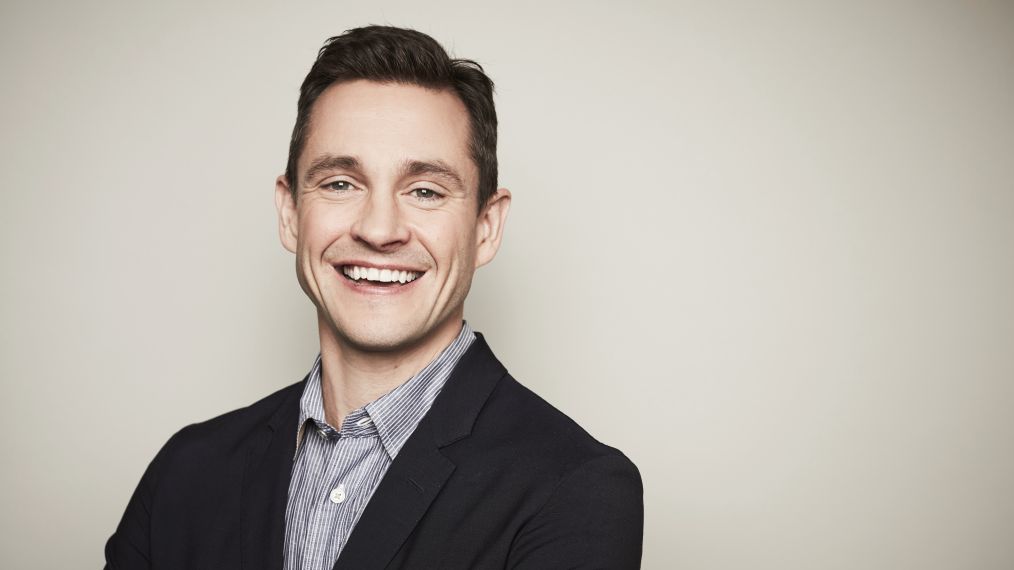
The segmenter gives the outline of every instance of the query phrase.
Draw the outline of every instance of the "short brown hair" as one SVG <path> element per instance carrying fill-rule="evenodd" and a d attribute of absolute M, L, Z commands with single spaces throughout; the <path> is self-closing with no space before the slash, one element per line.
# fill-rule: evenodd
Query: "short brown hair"
<path fill-rule="evenodd" d="M 369 26 L 350 30 L 327 40 L 319 51 L 316 61 L 302 83 L 285 175 L 291 191 L 295 194 L 297 187 L 297 164 L 306 142 L 312 105 L 326 89 L 335 83 L 360 79 L 388 83 L 406 83 L 434 89 L 446 89 L 455 93 L 466 107 L 470 120 L 469 150 L 479 172 L 478 201 L 480 209 L 497 190 L 497 120 L 493 97 L 493 83 L 479 64 L 471 60 L 450 58 L 441 45 L 429 36 L 415 30 L 383 26 Z"/>

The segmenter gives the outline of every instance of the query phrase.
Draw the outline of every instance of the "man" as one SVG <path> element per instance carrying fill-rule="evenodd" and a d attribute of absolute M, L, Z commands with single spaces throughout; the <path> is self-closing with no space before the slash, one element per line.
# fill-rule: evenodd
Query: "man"
<path fill-rule="evenodd" d="M 501 242 L 511 194 L 497 185 L 496 121 L 491 82 L 475 62 L 451 59 L 432 38 L 411 30 L 368 26 L 328 40 L 302 86 L 286 173 L 277 179 L 275 196 L 282 244 L 295 254 L 298 281 L 317 309 L 321 354 L 305 379 L 246 408 L 185 428 L 171 438 L 148 467 L 105 551 L 108 568 L 284 568 L 292 570 L 410 568 L 638 568 L 643 516 L 641 485 L 636 468 L 621 453 L 594 440 L 575 423 L 516 382 L 493 355 L 482 336 L 463 323 L 463 305 L 475 270 L 493 259 Z"/>

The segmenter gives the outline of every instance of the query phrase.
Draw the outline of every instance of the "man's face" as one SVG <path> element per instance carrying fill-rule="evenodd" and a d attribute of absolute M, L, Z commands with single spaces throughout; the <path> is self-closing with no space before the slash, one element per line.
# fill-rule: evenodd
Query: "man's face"
<path fill-rule="evenodd" d="M 492 259 L 498 249 L 510 198 L 508 191 L 501 189 L 480 212 L 477 194 L 478 170 L 468 151 L 469 119 L 463 103 L 450 91 L 436 91 L 412 85 L 354 81 L 330 86 L 313 105 L 307 141 L 298 162 L 297 200 L 292 199 L 284 177 L 279 177 L 276 194 L 283 245 L 296 254 L 297 274 L 302 288 L 318 308 L 323 334 L 332 334 L 337 342 L 365 351 L 395 351 L 433 342 L 449 342 L 458 329 L 474 270 Z"/>

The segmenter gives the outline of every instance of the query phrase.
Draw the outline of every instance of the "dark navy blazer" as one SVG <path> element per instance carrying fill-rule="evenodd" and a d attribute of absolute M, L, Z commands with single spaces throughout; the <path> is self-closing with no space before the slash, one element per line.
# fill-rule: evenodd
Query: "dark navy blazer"
<path fill-rule="evenodd" d="M 399 453 L 360 517 L 334 569 L 547 569 L 580 568 L 630 569 L 639 568 L 643 527 L 642 484 L 636 467 L 620 452 L 596 441 L 574 422 L 513 379 L 478 334 L 430 409 Z M 166 443 L 146 470 L 105 550 L 108 569 L 281 569 L 287 493 L 294 455 L 299 405 L 305 379 L 250 406 L 181 430 Z"/>

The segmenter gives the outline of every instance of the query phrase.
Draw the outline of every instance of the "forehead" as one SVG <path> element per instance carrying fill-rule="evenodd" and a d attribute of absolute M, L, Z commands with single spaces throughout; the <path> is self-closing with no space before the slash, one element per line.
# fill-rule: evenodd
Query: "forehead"
<path fill-rule="evenodd" d="M 335 84 L 326 89 L 312 106 L 306 144 L 299 159 L 301 173 L 314 158 L 325 154 L 355 156 L 369 170 L 380 170 L 402 164 L 409 160 L 430 161 L 439 160 L 452 165 L 473 188 L 478 173 L 469 153 L 470 124 L 467 109 L 453 91 L 437 90 L 401 83 L 386 83 L 358 80 Z"/>

